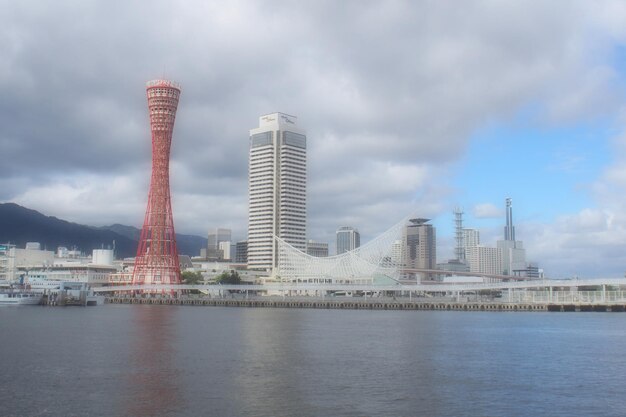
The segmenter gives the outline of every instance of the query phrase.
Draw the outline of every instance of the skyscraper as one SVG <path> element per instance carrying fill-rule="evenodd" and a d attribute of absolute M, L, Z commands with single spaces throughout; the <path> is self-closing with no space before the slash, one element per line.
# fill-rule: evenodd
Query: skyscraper
<path fill-rule="evenodd" d="M 406 268 L 411 269 L 436 269 L 436 233 L 435 229 L 432 225 L 427 223 L 430 219 L 417 218 L 409 220 L 409 224 L 405 227 L 403 243 L 403 262 Z M 431 274 L 422 274 L 422 276 L 431 278 Z"/>
<path fill-rule="evenodd" d="M 329 255 L 328 247 L 328 243 L 324 242 L 317 242 L 313 240 L 308 240 L 306 253 L 311 256 L 318 257 L 328 257 Z"/>
<path fill-rule="evenodd" d="M 235 259 L 235 263 L 242 264 L 247 264 L 247 252 L 248 242 L 246 241 L 238 241 L 236 244 Z"/>
<path fill-rule="evenodd" d="M 231 230 L 223 228 L 218 228 L 209 230 L 208 234 L 207 257 L 210 259 L 215 259 L 219 260 L 226 259 L 223 252 L 220 252 L 220 243 L 225 242 L 231 242 Z"/>
<path fill-rule="evenodd" d="M 252 269 L 269 270 L 276 266 L 277 258 L 274 235 L 278 236 L 299 250 L 306 251 L 306 136 L 304 131 L 297 127 L 297 118 L 283 113 L 274 113 L 259 117 L 259 128 L 250 129 L 249 182 L 248 262 L 248 267 Z"/>
<path fill-rule="evenodd" d="M 132 280 L 133 284 L 175 284 L 180 283 L 180 270 L 172 212 L 169 182 L 169 163 L 172 135 L 180 92 L 180 87 L 176 83 L 165 80 L 155 80 L 147 83 L 147 96 L 152 137 L 152 172 L 146 212 L 138 246 Z"/>
<path fill-rule="evenodd" d="M 480 235 L 479 230 L 470 228 L 462 228 L 463 242 L 463 247 L 465 248 L 472 247 L 480 245 Z"/>
<path fill-rule="evenodd" d="M 360 235 L 357 229 L 348 226 L 344 226 L 339 228 L 336 232 L 336 246 L 337 255 L 353 250 L 360 247 Z"/>

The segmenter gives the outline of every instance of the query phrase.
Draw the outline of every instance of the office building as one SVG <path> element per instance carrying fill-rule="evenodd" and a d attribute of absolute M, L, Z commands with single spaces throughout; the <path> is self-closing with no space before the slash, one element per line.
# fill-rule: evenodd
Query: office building
<path fill-rule="evenodd" d="M 348 226 L 344 226 L 339 228 L 336 232 L 336 251 L 337 255 L 353 250 L 360 247 L 360 235 L 357 229 Z"/>
<path fill-rule="evenodd" d="M 427 223 L 430 219 L 416 218 L 409 221 L 404 230 L 403 249 L 403 256 L 404 266 L 408 269 L 436 269 L 436 233 L 435 229 L 432 225 Z M 421 273 L 422 278 L 429 279 L 433 279 L 433 274 L 427 273 Z M 415 273 L 410 273 L 408 277 L 414 277 Z"/>
<path fill-rule="evenodd" d="M 219 260 L 230 259 L 225 257 L 224 250 L 220 248 L 220 244 L 224 242 L 231 242 L 231 230 L 223 228 L 218 228 L 209 230 L 208 234 L 207 255 L 208 260 Z"/>
<path fill-rule="evenodd" d="M 501 255 L 502 251 L 498 248 L 489 247 L 479 245 L 466 248 L 466 259 L 469 266 L 470 272 L 489 274 L 501 274 L 502 257 Z"/>
<path fill-rule="evenodd" d="M 309 240 L 307 243 L 306 253 L 311 256 L 318 257 L 329 257 L 328 243 L 321 242 L 317 242 L 313 240 Z"/>
<path fill-rule="evenodd" d="M 231 260 L 231 244 L 230 240 L 228 241 L 223 241 L 219 242 L 218 251 L 218 260 Z"/>
<path fill-rule="evenodd" d="M 463 241 L 463 246 L 464 248 L 476 246 L 480 245 L 480 235 L 479 230 L 475 229 L 465 228 L 462 229 Z"/>
<path fill-rule="evenodd" d="M 235 258 L 235 263 L 240 264 L 247 264 L 247 254 L 248 242 L 244 240 L 245 241 L 239 241 L 236 243 Z"/>
<path fill-rule="evenodd" d="M 297 118 L 283 113 L 275 113 L 259 117 L 259 128 L 250 130 L 249 180 L 248 262 L 248 267 L 252 269 L 270 271 L 276 266 L 277 260 L 276 246 L 273 236 L 277 236 L 301 251 L 306 251 L 306 136 L 304 131 L 297 126 Z"/>

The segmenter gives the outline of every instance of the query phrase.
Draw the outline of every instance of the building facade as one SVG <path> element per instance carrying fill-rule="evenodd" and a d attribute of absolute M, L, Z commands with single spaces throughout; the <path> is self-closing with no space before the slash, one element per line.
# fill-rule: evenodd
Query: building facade
<path fill-rule="evenodd" d="M 322 242 L 317 242 L 312 240 L 308 240 L 307 245 L 306 253 L 311 256 L 318 257 L 329 257 L 329 250 L 328 243 Z"/>
<path fill-rule="evenodd" d="M 225 257 L 223 253 L 220 248 L 220 244 L 223 242 L 231 242 L 231 230 L 223 228 L 210 229 L 207 236 L 208 240 L 207 249 L 207 258 L 211 260 L 217 260 L 230 259 Z"/>
<path fill-rule="evenodd" d="M 417 218 L 409 220 L 404 230 L 403 249 L 403 262 L 405 267 L 409 269 L 436 269 L 436 233 L 435 229 L 432 225 L 427 223 L 430 219 Z M 433 274 L 420 274 L 423 278 L 432 279 Z M 411 273 L 412 278 L 415 274 Z"/>
<path fill-rule="evenodd" d="M 297 118 L 283 113 L 274 113 L 259 117 L 259 128 L 250 129 L 248 252 L 248 267 L 252 269 L 270 271 L 277 265 L 276 243 L 273 236 L 278 236 L 299 250 L 306 251 L 306 185 L 307 181 L 306 164 L 306 133 L 297 126 Z"/>
<path fill-rule="evenodd" d="M 336 247 L 337 255 L 353 250 L 360 247 L 360 235 L 357 229 L 348 226 L 344 226 L 339 228 L 336 232 Z"/>
<path fill-rule="evenodd" d="M 464 248 L 477 246 L 480 245 L 480 235 L 479 230 L 470 228 L 462 228 L 463 242 L 463 246 Z"/>
<path fill-rule="evenodd" d="M 501 274 L 501 269 L 502 261 L 501 250 L 498 248 L 489 247 L 478 245 L 477 246 L 467 247 L 466 250 L 466 258 L 469 265 L 470 272 L 490 274 Z"/>
<path fill-rule="evenodd" d="M 236 243 L 235 258 L 235 263 L 240 264 L 247 264 L 247 258 L 248 242 L 246 241 L 239 241 Z"/>

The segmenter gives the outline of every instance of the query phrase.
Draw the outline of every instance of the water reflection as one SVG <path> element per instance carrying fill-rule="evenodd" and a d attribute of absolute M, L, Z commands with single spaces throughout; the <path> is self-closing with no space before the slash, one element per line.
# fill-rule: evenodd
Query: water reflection
<path fill-rule="evenodd" d="M 164 306 L 142 306 L 132 309 L 130 320 L 132 329 L 131 336 L 131 369 L 128 375 L 129 394 L 127 409 L 127 415 L 138 416 L 149 416 L 174 414 L 180 405 L 179 376 L 178 370 L 173 366 L 175 341 L 172 316 L 175 312 L 176 307 Z"/>
<path fill-rule="evenodd" d="M 241 413 L 247 415 L 307 415 L 305 407 L 306 402 L 305 391 L 300 389 L 301 376 L 298 367 L 305 359 L 306 352 L 300 349 L 302 322 L 299 311 L 293 311 L 286 315 L 284 311 L 260 309 L 245 313 L 241 325 L 243 336 L 240 372 L 237 376 L 236 385 L 241 394 L 240 401 Z"/>

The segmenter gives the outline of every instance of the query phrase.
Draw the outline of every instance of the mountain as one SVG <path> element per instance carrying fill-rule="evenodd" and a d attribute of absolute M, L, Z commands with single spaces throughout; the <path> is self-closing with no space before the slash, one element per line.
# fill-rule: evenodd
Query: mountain
<path fill-rule="evenodd" d="M 177 245 L 179 253 L 191 256 L 199 256 L 201 248 L 206 248 L 208 243 L 207 239 L 199 236 L 182 234 L 177 233 L 176 236 Z M 141 230 L 135 227 L 118 224 L 112 224 L 114 225 L 100 227 L 97 229 L 111 231 L 120 235 L 124 236 L 137 242 L 140 237 Z"/>
<path fill-rule="evenodd" d="M 59 246 L 78 249 L 89 254 L 93 249 L 110 248 L 115 241 L 116 257 L 135 257 L 140 230 L 131 226 L 126 226 L 118 224 L 102 227 L 93 227 L 65 221 L 12 203 L 1 203 L 0 208 L 0 243 L 11 243 L 23 248 L 27 242 L 40 242 L 43 248 L 54 251 Z M 197 236 L 176 234 L 179 253 L 194 256 L 199 255 L 200 249 L 206 247 L 208 239 Z"/>

